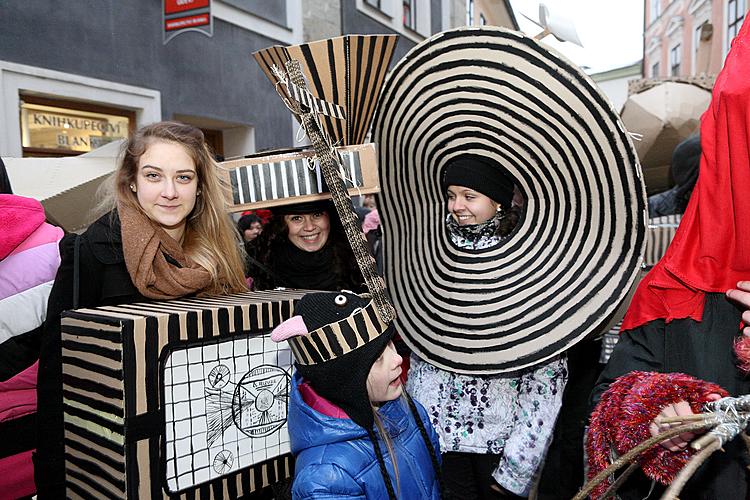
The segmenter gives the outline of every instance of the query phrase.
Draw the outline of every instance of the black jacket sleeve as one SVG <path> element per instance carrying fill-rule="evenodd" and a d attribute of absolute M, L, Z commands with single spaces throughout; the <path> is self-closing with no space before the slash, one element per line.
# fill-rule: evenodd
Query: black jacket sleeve
<path fill-rule="evenodd" d="M 37 450 L 34 457 L 35 479 L 39 498 L 59 498 L 64 488 L 64 460 L 63 429 L 61 337 L 60 322 L 62 312 L 73 308 L 74 247 L 76 235 L 66 235 L 60 242 L 61 261 L 48 302 L 48 310 L 41 341 L 37 388 L 38 403 L 37 422 Z M 79 270 L 81 283 L 90 278 L 93 259 L 84 259 L 84 245 L 81 244 L 81 262 Z"/>
<path fill-rule="evenodd" d="M 623 333 L 615 347 L 608 363 L 597 381 L 590 398 L 590 411 L 597 405 L 602 394 L 614 380 L 632 371 L 664 372 L 665 359 L 664 324 L 663 320 L 656 320 L 640 327 Z"/>

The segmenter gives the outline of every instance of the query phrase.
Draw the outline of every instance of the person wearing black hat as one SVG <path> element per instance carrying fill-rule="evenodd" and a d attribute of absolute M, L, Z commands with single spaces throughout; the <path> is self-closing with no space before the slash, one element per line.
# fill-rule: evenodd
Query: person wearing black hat
<path fill-rule="evenodd" d="M 438 439 L 423 407 L 411 399 L 401 385 L 401 359 L 391 342 L 395 328 L 382 320 L 374 303 L 369 297 L 343 292 L 319 292 L 307 294 L 296 304 L 294 316 L 273 330 L 272 339 L 277 342 L 288 341 L 295 359 L 296 372 L 292 381 L 288 422 L 292 451 L 296 458 L 293 498 L 441 499 Z"/>
<path fill-rule="evenodd" d="M 551 440 L 555 422 L 561 406 L 563 390 L 567 380 L 567 364 L 564 355 L 555 357 L 532 367 L 500 375 L 466 375 L 443 370 L 413 354 L 407 383 L 409 391 L 424 405 L 438 433 L 443 451 L 444 499 L 465 499 L 522 498 L 528 496 Z M 493 249 L 512 233 L 520 218 L 520 208 L 514 205 L 515 186 L 512 179 L 503 166 L 492 158 L 469 154 L 463 154 L 449 161 L 442 176 L 442 187 L 447 196 L 448 214 L 446 224 L 451 241 L 459 248 L 472 250 Z"/>
<path fill-rule="evenodd" d="M 701 152 L 700 135 L 696 134 L 678 144 L 673 152 L 671 163 L 671 174 L 676 186 L 668 190 L 649 197 L 648 201 L 649 217 L 656 217 L 684 213 L 698 177 Z"/>
<path fill-rule="evenodd" d="M 511 179 L 500 165 L 490 159 L 477 155 L 464 154 L 451 161 L 446 167 L 442 180 L 443 191 L 447 193 L 449 214 L 446 221 L 451 238 L 457 246 L 478 249 L 492 247 L 511 232 L 519 220 L 520 211 L 517 206 L 513 206 L 514 194 L 514 185 Z"/>
<path fill-rule="evenodd" d="M 265 290 L 279 287 L 324 290 L 330 291 L 344 289 L 364 292 L 364 281 L 331 201 L 316 201 L 272 208 L 274 216 L 248 251 L 250 266 L 248 274 L 254 278 L 254 290 Z"/>

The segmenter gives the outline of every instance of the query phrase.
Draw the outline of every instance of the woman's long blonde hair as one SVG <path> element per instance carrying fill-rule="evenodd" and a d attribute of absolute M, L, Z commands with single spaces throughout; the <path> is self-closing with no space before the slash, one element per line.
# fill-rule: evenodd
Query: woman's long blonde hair
<path fill-rule="evenodd" d="M 209 272 L 212 278 L 210 286 L 203 292 L 207 294 L 228 294 L 248 291 L 244 279 L 244 265 L 239 234 L 230 221 L 226 207 L 228 185 L 218 176 L 218 167 L 206 145 L 203 133 L 196 127 L 178 122 L 164 121 L 145 126 L 134 133 L 124 146 L 121 163 L 114 177 L 113 195 L 108 202 L 113 209 L 119 201 L 144 213 L 130 187 L 136 180 L 139 159 L 154 141 L 167 141 L 177 143 L 183 146 L 193 160 L 197 169 L 198 188 L 195 207 L 188 217 L 182 246 L 186 256 Z"/>

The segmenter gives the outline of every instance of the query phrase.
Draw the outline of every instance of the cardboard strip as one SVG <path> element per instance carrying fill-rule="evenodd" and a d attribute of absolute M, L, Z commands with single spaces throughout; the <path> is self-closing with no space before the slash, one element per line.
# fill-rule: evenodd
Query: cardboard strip
<path fill-rule="evenodd" d="M 296 102 L 314 110 L 317 113 L 336 118 L 342 120 L 346 120 L 346 113 L 343 107 L 336 104 L 325 101 L 314 96 L 309 90 L 301 88 L 287 80 L 280 83 L 287 88 L 288 93 Z"/>
<path fill-rule="evenodd" d="M 227 203 L 233 212 L 327 199 L 331 196 L 322 174 L 320 165 L 312 151 L 267 153 L 243 159 L 222 162 L 220 172 L 227 182 L 232 184 L 232 192 L 227 198 Z M 350 195 L 374 194 L 380 192 L 377 161 L 373 143 L 354 146 L 337 148 L 340 163 L 339 174 L 345 183 Z M 241 183 L 230 183 L 231 179 L 240 177 Z"/>

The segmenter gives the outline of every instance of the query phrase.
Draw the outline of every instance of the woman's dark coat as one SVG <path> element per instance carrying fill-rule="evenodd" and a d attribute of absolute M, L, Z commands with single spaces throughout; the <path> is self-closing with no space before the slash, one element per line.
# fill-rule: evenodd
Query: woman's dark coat
<path fill-rule="evenodd" d="M 39 498 L 62 498 L 64 485 L 63 408 L 60 317 L 64 310 L 137 302 L 148 300 L 140 294 L 131 281 L 124 260 L 119 220 L 107 214 L 95 222 L 80 236 L 73 234 L 65 236 L 60 243 L 61 263 L 49 299 L 48 310 L 41 347 L 38 381 L 38 447 L 34 457 L 35 475 Z M 76 238 L 79 238 L 79 258 L 78 275 L 79 289 L 77 307 L 74 307 L 74 257 Z"/>

